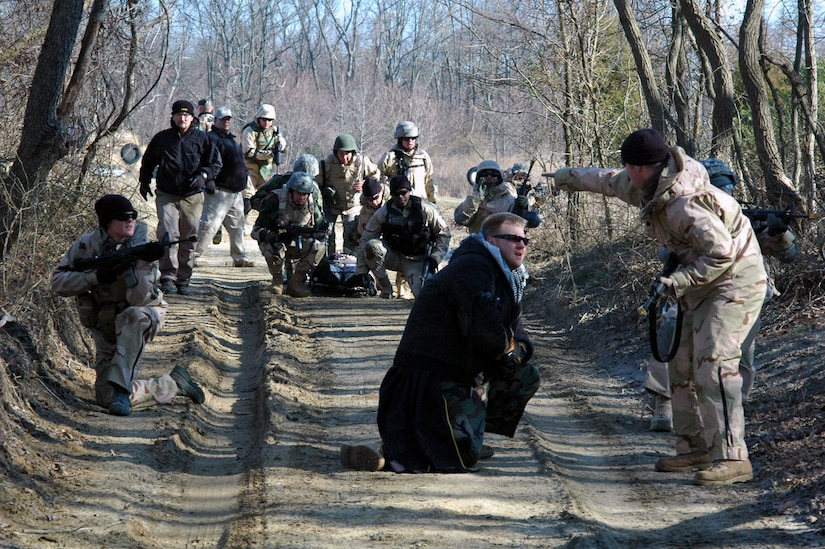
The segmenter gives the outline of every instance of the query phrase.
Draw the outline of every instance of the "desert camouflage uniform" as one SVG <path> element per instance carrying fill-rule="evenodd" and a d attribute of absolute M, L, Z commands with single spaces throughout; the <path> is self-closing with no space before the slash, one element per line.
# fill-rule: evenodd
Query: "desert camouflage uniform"
<path fill-rule="evenodd" d="M 277 168 L 274 162 L 274 155 L 276 151 L 284 152 L 287 143 L 280 134 L 280 127 L 274 124 L 268 129 L 263 128 L 255 121 L 254 121 L 243 128 L 241 136 L 241 144 L 251 184 L 244 192 L 244 198 L 251 198 L 254 194 L 274 173 Z M 270 152 L 267 157 L 261 157 L 266 155 L 266 151 Z"/>
<path fill-rule="evenodd" d="M 339 215 L 342 219 L 343 229 L 343 246 L 353 253 L 358 244 L 357 229 L 357 218 L 361 209 L 361 200 L 362 192 L 353 190 L 353 184 L 357 181 L 363 182 L 366 177 L 381 177 L 378 169 L 368 156 L 356 152 L 350 164 L 344 166 L 333 152 L 320 164 L 320 172 L 316 178 L 316 182 L 319 187 L 325 187 L 335 189 L 334 197 L 325 199 L 326 219 L 332 229 L 331 235 L 328 245 L 330 257 L 336 253 L 335 234 L 334 225 Z"/>
<path fill-rule="evenodd" d="M 454 211 L 454 220 L 458 225 L 466 226 L 471 233 L 479 232 L 483 221 L 492 214 L 500 212 L 509 212 L 513 210 L 517 192 L 512 183 L 503 182 L 488 189 L 483 197 L 479 195 L 477 183 L 474 189 L 474 193 L 466 198 Z"/>
<path fill-rule="evenodd" d="M 311 273 L 321 260 L 325 252 L 325 241 L 306 236 L 301 237 L 301 246 L 299 250 L 297 239 L 272 243 L 260 237 L 262 230 L 275 231 L 282 226 L 320 227 L 325 224 L 323 206 L 315 201 L 312 194 L 304 207 L 297 207 L 289 198 L 289 189 L 285 186 L 272 192 L 262 203 L 260 212 L 251 233 L 252 238 L 258 241 L 259 248 L 265 259 L 275 282 L 280 282 L 285 274 L 290 275 L 294 273 Z"/>
<path fill-rule="evenodd" d="M 681 148 L 674 146 L 652 196 L 643 196 L 641 191 L 633 187 L 625 171 L 593 168 L 562 168 L 555 173 L 555 185 L 562 190 L 586 190 L 617 197 L 630 204 L 640 206 L 640 218 L 647 228 L 667 250 L 677 255 L 680 266 L 671 276 L 674 292 L 684 310 L 683 326 L 679 350 L 669 366 L 677 454 L 708 451 L 711 460 L 744 460 L 749 457 L 744 438 L 744 415 L 742 407 L 742 378 L 739 373 L 741 346 L 759 315 L 766 291 L 767 279 L 756 235 L 736 200 L 710 184 L 706 169 L 697 161 L 687 156 Z"/>
<path fill-rule="evenodd" d="M 50 283 L 54 291 L 60 296 L 75 296 L 81 323 L 91 331 L 96 346 L 95 367 L 96 375 L 95 388 L 96 402 L 106 408 L 111 402 L 113 391 L 110 381 L 131 390 L 130 401 L 134 406 L 150 401 L 169 403 L 178 393 L 177 383 L 168 375 L 150 379 L 137 379 L 141 359 L 147 342 L 152 340 L 162 327 L 165 319 L 167 304 L 159 287 L 160 274 L 156 263 L 136 260 L 132 267 L 110 284 L 98 285 L 95 271 L 79 272 L 64 270 L 79 259 L 90 258 L 111 252 L 116 247 L 103 228 L 98 229 L 78 239 L 64 255 L 52 275 Z M 147 224 L 138 221 L 134 235 L 127 245 L 134 246 L 147 242 Z"/>
<path fill-rule="evenodd" d="M 410 286 L 413 295 L 417 296 L 422 286 L 421 278 L 425 257 L 424 250 L 407 253 L 394 249 L 387 244 L 386 232 L 388 227 L 396 225 L 391 220 L 404 217 L 405 223 L 410 220 L 419 203 L 424 216 L 422 230 L 429 230 L 430 239 L 434 244 L 431 255 L 440 264 L 448 251 L 451 235 L 448 225 L 439 212 L 436 206 L 426 200 L 413 196 L 403 211 L 398 210 L 392 199 L 377 210 L 365 227 L 358 247 L 356 275 L 363 274 L 373 271 L 381 284 L 387 284 L 387 269 L 402 273 Z"/>
<path fill-rule="evenodd" d="M 386 184 L 394 175 L 405 174 L 411 183 L 413 196 L 417 196 L 434 203 L 435 199 L 435 192 L 432 180 L 433 170 L 431 158 L 425 150 L 417 146 L 413 151 L 407 152 L 396 144 L 393 148 L 382 155 L 378 163 L 378 168 Z M 399 163 L 407 166 L 406 173 L 399 169 Z"/>

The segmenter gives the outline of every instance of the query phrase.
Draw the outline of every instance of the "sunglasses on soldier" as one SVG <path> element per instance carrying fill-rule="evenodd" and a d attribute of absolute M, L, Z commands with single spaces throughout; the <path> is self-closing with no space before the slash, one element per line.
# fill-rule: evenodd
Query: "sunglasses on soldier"
<path fill-rule="evenodd" d="M 131 220 L 136 220 L 138 216 L 137 211 L 132 211 L 126 212 L 119 213 L 113 216 L 113 219 L 124 222 Z"/>

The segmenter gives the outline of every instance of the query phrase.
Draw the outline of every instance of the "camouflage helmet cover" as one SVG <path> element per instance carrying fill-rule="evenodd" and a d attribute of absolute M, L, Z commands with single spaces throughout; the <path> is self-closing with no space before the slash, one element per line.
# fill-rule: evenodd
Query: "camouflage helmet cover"
<path fill-rule="evenodd" d="M 400 139 L 404 137 L 410 137 L 415 138 L 419 137 L 419 130 L 417 126 L 413 122 L 409 121 L 401 121 L 396 126 L 394 135 L 395 139 Z"/>
<path fill-rule="evenodd" d="M 312 177 L 306 172 L 293 172 L 288 181 L 286 187 L 290 190 L 305 194 L 312 194 L 314 187 L 314 182 Z"/>
<path fill-rule="evenodd" d="M 307 153 L 299 156 L 294 162 L 292 166 L 292 172 L 304 172 L 313 178 L 319 174 L 319 162 L 315 156 Z"/>
<path fill-rule="evenodd" d="M 710 158 L 700 161 L 708 173 L 711 184 L 720 189 L 727 186 L 734 187 L 738 182 L 738 178 L 735 173 L 731 170 L 725 162 L 717 158 Z"/>
<path fill-rule="evenodd" d="M 274 106 L 267 104 L 261 104 L 258 109 L 255 116 L 256 119 L 261 118 L 275 120 L 276 114 Z"/>
<path fill-rule="evenodd" d="M 485 160 L 478 164 L 476 174 L 476 179 L 482 172 L 489 171 L 494 171 L 498 173 L 502 182 L 505 178 L 505 174 L 496 161 L 492 160 Z"/>
<path fill-rule="evenodd" d="M 527 175 L 529 171 L 529 165 L 525 162 L 518 161 L 520 162 L 515 162 L 511 169 L 510 168 L 510 173 L 513 175 L 518 173 Z"/>
<path fill-rule="evenodd" d="M 352 151 L 356 153 L 359 151 L 355 138 L 349 134 L 341 134 L 336 137 L 333 148 L 333 152 L 342 151 Z"/>

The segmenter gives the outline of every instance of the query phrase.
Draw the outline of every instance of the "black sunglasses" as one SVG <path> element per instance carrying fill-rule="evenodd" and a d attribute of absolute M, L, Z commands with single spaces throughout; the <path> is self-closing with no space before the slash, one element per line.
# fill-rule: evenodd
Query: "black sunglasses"
<path fill-rule="evenodd" d="M 529 243 L 529 237 L 522 237 L 517 235 L 507 234 L 500 234 L 498 235 L 494 235 L 493 238 L 498 238 L 506 240 L 515 243 L 522 242 L 526 247 Z"/>
<path fill-rule="evenodd" d="M 393 197 L 394 196 L 404 196 L 408 194 L 410 192 L 407 190 L 397 190 L 399 191 L 394 191 L 391 193 Z"/>
<path fill-rule="evenodd" d="M 139 214 L 135 211 L 130 212 L 126 212 L 117 214 L 113 216 L 113 219 L 124 222 L 131 220 L 136 220 Z"/>

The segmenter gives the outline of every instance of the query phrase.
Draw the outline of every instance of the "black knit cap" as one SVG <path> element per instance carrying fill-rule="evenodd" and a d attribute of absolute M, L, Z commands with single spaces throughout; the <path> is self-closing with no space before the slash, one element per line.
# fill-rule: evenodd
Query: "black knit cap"
<path fill-rule="evenodd" d="M 117 194 L 107 194 L 98 199 L 95 204 L 95 208 L 99 221 L 100 227 L 106 229 L 114 217 L 120 214 L 134 212 L 136 212 L 131 202 L 124 196 Z"/>
<path fill-rule="evenodd" d="M 631 133 L 624 141 L 621 146 L 621 159 L 624 164 L 629 164 L 638 166 L 659 164 L 667 159 L 668 155 L 668 150 L 661 133 L 654 129 L 650 128 L 646 128 Z"/>
<path fill-rule="evenodd" d="M 411 190 L 411 184 L 407 176 L 402 174 L 394 176 L 390 181 L 390 192 L 393 193 L 398 190 L 404 189 Z"/>
<path fill-rule="evenodd" d="M 187 113 L 195 116 L 195 108 L 193 104 L 189 101 L 185 100 L 178 100 L 173 103 L 172 108 L 172 115 L 180 113 Z"/>
<path fill-rule="evenodd" d="M 373 177 L 367 177 L 364 182 L 363 187 L 363 194 L 369 197 L 372 197 L 378 194 L 381 190 L 382 185 L 379 180 Z"/>

